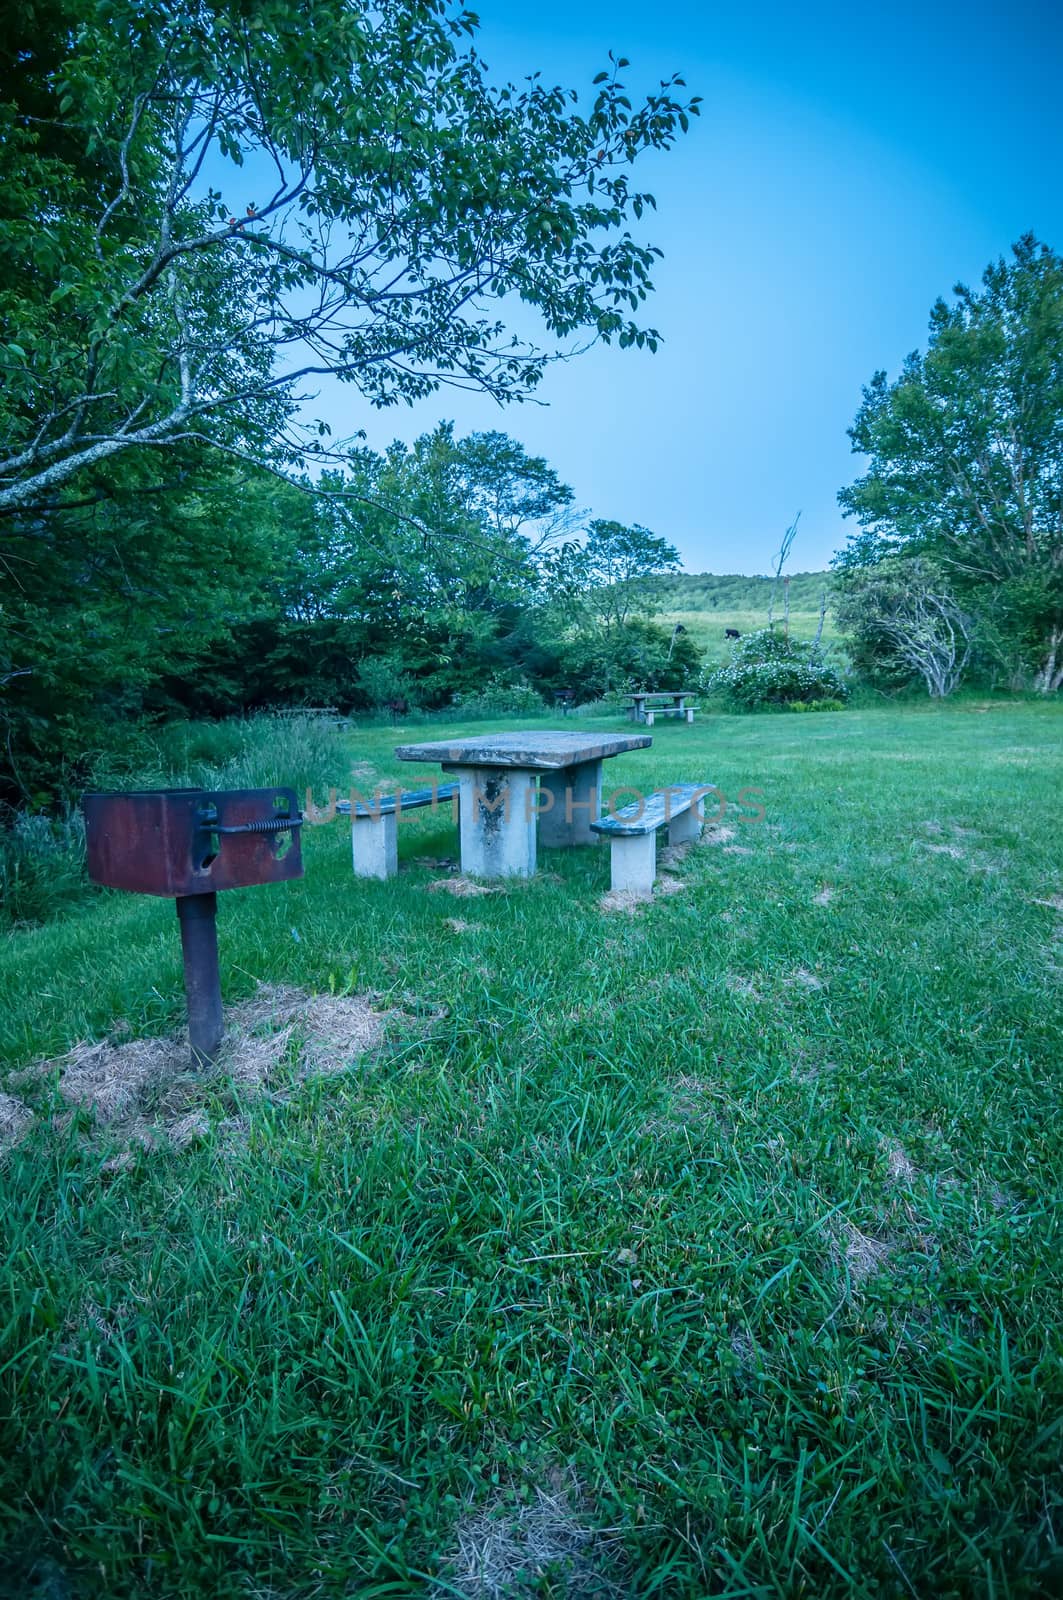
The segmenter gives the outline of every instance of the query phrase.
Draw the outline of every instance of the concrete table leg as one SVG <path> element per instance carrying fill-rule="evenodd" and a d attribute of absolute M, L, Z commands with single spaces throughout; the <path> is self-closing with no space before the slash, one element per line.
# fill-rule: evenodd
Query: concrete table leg
<path fill-rule="evenodd" d="M 527 770 L 492 767 L 449 768 L 456 772 L 459 781 L 460 841 L 462 871 L 467 875 L 485 878 L 531 877 L 536 871 L 536 772 Z"/>
<path fill-rule="evenodd" d="M 398 870 L 397 853 L 397 814 L 393 812 L 382 814 L 378 817 L 357 817 L 352 820 L 352 848 L 353 870 L 356 877 L 387 879 L 395 876 Z"/>
<path fill-rule="evenodd" d="M 600 818 L 602 790 L 602 760 L 597 760 L 541 773 L 539 800 L 539 838 L 544 847 L 565 847 L 596 844 L 597 836 L 591 831 L 590 824 Z"/>
<path fill-rule="evenodd" d="M 625 892 L 640 898 L 651 898 L 656 869 L 656 833 L 652 832 L 644 835 L 628 836 L 614 836 L 611 841 L 611 888 L 615 891 Z"/>

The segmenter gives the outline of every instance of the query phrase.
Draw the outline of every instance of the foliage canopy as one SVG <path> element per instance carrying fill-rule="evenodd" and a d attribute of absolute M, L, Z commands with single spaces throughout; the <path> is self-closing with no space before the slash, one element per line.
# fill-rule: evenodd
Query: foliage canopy
<path fill-rule="evenodd" d="M 0 193 L 4 194 L 3 292 L 0 296 L 0 359 L 4 371 L 0 511 L 46 503 L 63 484 L 123 452 L 205 443 L 286 467 L 327 451 L 325 424 L 304 426 L 298 412 L 307 388 L 329 376 L 351 385 L 374 406 L 421 398 L 445 382 L 486 390 L 501 400 L 526 397 L 573 336 L 655 347 L 658 335 L 638 321 L 658 251 L 628 229 L 654 201 L 631 183 L 631 165 L 645 150 L 669 147 L 698 108 L 673 77 L 639 105 L 628 99 L 618 59 L 596 78 L 591 103 L 534 75 L 519 86 L 493 83 L 475 45 L 477 18 L 445 0 L 193 0 L 179 7 L 165 0 L 59 0 L 19 6 L 22 39 L 0 65 Z M 523 301 L 543 336 L 508 332 L 508 312 Z"/>
<path fill-rule="evenodd" d="M 893 384 L 882 371 L 874 375 L 850 433 L 854 449 L 871 458 L 867 472 L 838 496 L 844 510 L 862 525 L 839 561 L 843 567 L 873 564 L 892 552 L 933 557 L 947 572 L 959 595 L 993 622 L 997 650 L 1016 678 L 1028 670 L 1038 688 L 1051 691 L 1063 683 L 1063 259 L 1028 234 L 1014 246 L 1011 258 L 988 266 L 980 290 L 957 284 L 952 304 L 940 299 L 932 309 L 927 350 L 910 354 Z"/>

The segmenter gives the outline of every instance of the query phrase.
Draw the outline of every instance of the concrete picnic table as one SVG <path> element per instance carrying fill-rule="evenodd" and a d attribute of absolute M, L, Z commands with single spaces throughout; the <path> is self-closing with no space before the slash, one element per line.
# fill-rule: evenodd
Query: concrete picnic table
<path fill-rule="evenodd" d="M 596 843 L 590 824 L 600 815 L 603 760 L 651 745 L 651 736 L 528 730 L 396 746 L 395 754 L 400 760 L 439 762 L 444 771 L 456 773 L 459 785 L 461 867 L 464 873 L 485 878 L 534 875 L 536 867 L 536 822 L 544 846 L 571 846 Z"/>
<path fill-rule="evenodd" d="M 654 712 L 664 715 L 684 716 L 687 722 L 693 722 L 696 706 L 689 706 L 685 703 L 695 699 L 696 691 L 648 691 L 630 693 L 624 700 L 624 705 L 630 707 L 631 720 L 637 723 L 646 723 L 652 727 Z M 652 706 L 647 702 L 656 702 Z"/>

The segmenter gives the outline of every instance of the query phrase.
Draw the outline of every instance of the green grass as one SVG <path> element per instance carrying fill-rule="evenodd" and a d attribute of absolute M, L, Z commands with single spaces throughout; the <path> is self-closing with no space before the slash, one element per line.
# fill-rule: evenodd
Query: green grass
<path fill-rule="evenodd" d="M 510 1594 L 694 1597 L 1053 1595 L 1063 1590 L 1058 1116 L 1063 917 L 1059 837 L 1062 707 L 968 703 L 797 718 L 729 717 L 655 729 L 652 750 L 608 764 L 616 784 L 698 780 L 764 789 L 765 822 L 735 824 L 736 853 L 704 843 L 676 869 L 686 888 L 631 916 L 602 913 L 607 852 L 548 853 L 538 880 L 465 902 L 426 890 L 436 871 L 413 861 L 455 850 L 449 825 L 421 811 L 401 825 L 399 880 L 354 883 L 342 824 L 307 830 L 303 882 L 223 896 L 220 921 L 226 1000 L 249 996 L 259 980 L 373 995 L 393 1016 L 382 1049 L 346 1072 L 246 1104 L 247 1142 L 225 1137 L 235 1093 L 217 1083 L 206 1142 L 108 1173 L 87 1120 L 49 1132 L 47 1084 L 30 1091 L 39 1124 L 5 1160 L 0 1359 L 6 1416 L 0 1458 L 0 1594 L 64 1597 L 468 1595 L 451 1564 L 472 1509 L 497 1506 L 514 1518 L 560 1483 L 587 1538 L 580 1560 L 515 1581 Z M 182 1014 L 176 919 L 168 903 L 103 893 L 53 924 L 7 936 L 0 975 L 0 1023 L 8 1072 L 124 1023 L 138 1036 L 165 1032 Z M 390 779 L 401 728 L 356 734 L 350 755 Z"/>
<path fill-rule="evenodd" d="M 743 634 L 767 627 L 774 582 L 770 577 L 755 577 L 678 573 L 660 580 L 660 611 L 654 620 L 667 629 L 680 622 L 704 655 L 707 668 L 712 668 L 728 659 L 730 644 L 725 637 L 725 630 L 732 627 Z M 790 578 L 790 625 L 793 635 L 812 640 L 819 626 L 820 595 L 830 584 L 830 573 L 797 573 Z M 837 646 L 842 642 L 829 605 L 822 634 L 823 644 Z M 783 587 L 780 582 L 775 592 L 775 621 L 781 624 L 784 613 Z"/>

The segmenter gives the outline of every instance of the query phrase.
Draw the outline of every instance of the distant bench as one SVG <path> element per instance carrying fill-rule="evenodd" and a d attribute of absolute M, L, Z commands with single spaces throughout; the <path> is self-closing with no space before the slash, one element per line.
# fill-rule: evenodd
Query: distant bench
<path fill-rule="evenodd" d="M 631 720 L 652 727 L 656 715 L 683 717 L 688 724 L 693 724 L 698 707 L 691 691 L 632 692 L 622 703 L 630 710 Z"/>
<path fill-rule="evenodd" d="M 668 842 L 672 845 L 696 841 L 701 833 L 705 795 L 715 792 L 710 784 L 672 785 L 589 825 L 593 831 L 609 838 L 611 845 L 611 888 L 641 898 L 650 898 L 656 874 L 656 836 L 661 827 L 668 826 Z"/>
<path fill-rule="evenodd" d="M 352 814 L 352 859 L 354 876 L 387 879 L 396 875 L 398 870 L 397 843 L 397 821 L 399 813 L 447 802 L 458 796 L 459 784 L 452 783 L 425 790 L 407 791 L 388 796 L 382 796 L 372 805 L 357 803 L 352 813 L 350 800 L 337 801 L 336 810 L 339 814 Z"/>

